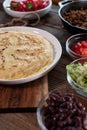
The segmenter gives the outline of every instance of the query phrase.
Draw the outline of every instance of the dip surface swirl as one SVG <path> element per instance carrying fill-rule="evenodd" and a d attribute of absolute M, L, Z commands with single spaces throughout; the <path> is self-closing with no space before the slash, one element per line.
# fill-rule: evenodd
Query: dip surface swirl
<path fill-rule="evenodd" d="M 46 39 L 39 35 L 33 33 L 20 31 L 16 30 L 18 31 L 1 31 L 0 34 L 0 79 L 9 80 L 19 79 L 22 78 L 31 77 L 31 76 L 41 72 L 45 69 L 52 63 L 53 57 L 53 49 L 51 44 Z"/>

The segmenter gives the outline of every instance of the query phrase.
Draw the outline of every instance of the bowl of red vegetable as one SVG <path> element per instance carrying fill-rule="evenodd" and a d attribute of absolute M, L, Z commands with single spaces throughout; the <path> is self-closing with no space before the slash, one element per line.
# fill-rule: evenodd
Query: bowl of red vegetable
<path fill-rule="evenodd" d="M 47 14 L 50 10 L 52 5 L 52 1 L 50 0 L 5 0 L 3 3 L 3 7 L 6 13 L 11 16 L 14 17 L 22 17 L 26 15 L 26 17 L 29 17 L 28 14 L 32 14 L 35 13 L 39 15 L 41 17 Z"/>
<path fill-rule="evenodd" d="M 66 42 L 66 50 L 68 54 L 69 54 L 72 59 L 77 59 L 83 57 L 87 57 L 87 33 L 83 33 L 79 34 L 73 35 L 68 38 Z"/>
<path fill-rule="evenodd" d="M 61 86 L 56 89 L 53 90 L 44 96 L 41 100 L 38 106 L 37 111 L 37 118 L 39 125 L 41 129 L 42 130 L 86 130 L 87 128 L 87 114 L 86 109 L 87 111 L 87 105 L 84 103 L 87 102 L 87 99 L 79 95 L 73 91 L 72 90 L 68 90 L 67 87 L 65 87 Z"/>

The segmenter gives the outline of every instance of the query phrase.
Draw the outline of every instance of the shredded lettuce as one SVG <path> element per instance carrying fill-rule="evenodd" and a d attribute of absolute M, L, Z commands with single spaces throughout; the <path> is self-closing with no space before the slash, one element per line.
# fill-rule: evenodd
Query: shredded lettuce
<path fill-rule="evenodd" d="M 86 87 L 87 89 L 87 63 L 82 64 L 80 63 L 76 63 L 78 64 L 72 63 L 74 64 L 70 64 L 66 66 L 66 69 L 69 74 L 74 81 L 78 84 L 83 87 Z"/>

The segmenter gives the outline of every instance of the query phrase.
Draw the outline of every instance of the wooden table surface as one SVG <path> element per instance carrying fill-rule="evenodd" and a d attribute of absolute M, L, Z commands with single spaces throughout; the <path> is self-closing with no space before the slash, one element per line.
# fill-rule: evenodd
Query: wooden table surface
<path fill-rule="evenodd" d="M 40 23 L 36 26 L 34 27 L 39 28 L 45 30 L 49 32 L 55 36 L 59 41 L 61 45 L 63 50 L 62 51 L 62 55 L 59 61 L 53 70 L 48 73 L 48 83 L 49 91 L 54 89 L 58 87 L 63 87 L 65 86 L 70 87 L 70 86 L 67 81 L 66 76 L 66 68 L 65 70 L 66 64 L 67 64 L 71 62 L 71 60 L 69 56 L 67 54 L 65 48 L 67 38 L 71 35 L 71 34 L 64 29 L 62 24 L 59 18 L 57 13 L 58 9 L 58 6 L 53 4 L 52 9 L 47 15 L 42 18 L 41 17 Z M 21 113 L 0 113 L 0 130 L 40 130 L 39 126 L 37 121 L 36 112 L 25 112 L 25 111 Z M 13 18 L 9 16 L 3 11 L 2 4 L 3 0 L 1 0 L 0 3 L 0 24 L 8 22 Z"/>

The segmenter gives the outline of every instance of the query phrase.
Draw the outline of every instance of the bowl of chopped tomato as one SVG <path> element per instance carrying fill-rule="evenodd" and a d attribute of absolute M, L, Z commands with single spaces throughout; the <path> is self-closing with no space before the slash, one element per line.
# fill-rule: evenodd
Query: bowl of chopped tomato
<path fill-rule="evenodd" d="M 83 33 L 79 34 L 73 35 L 68 38 L 66 42 L 66 50 L 68 54 L 69 54 L 72 59 L 75 59 L 83 57 L 87 57 L 87 33 Z"/>
<path fill-rule="evenodd" d="M 14 17 L 24 17 L 26 14 L 26 17 L 28 17 L 31 15 L 28 16 L 28 14 L 33 14 L 33 13 L 37 14 L 41 17 L 47 14 L 50 10 L 52 5 L 52 1 L 50 0 L 5 0 L 3 3 L 3 7 L 6 13 L 11 16 Z"/>

